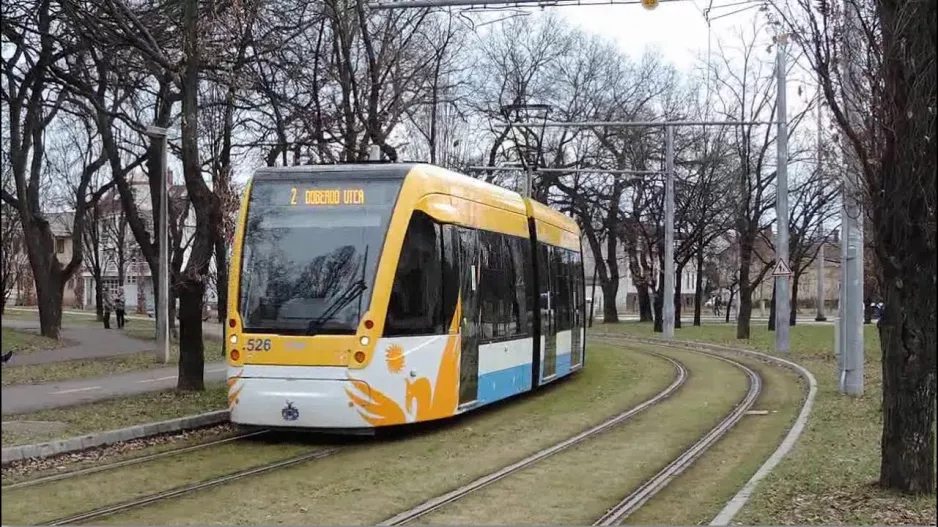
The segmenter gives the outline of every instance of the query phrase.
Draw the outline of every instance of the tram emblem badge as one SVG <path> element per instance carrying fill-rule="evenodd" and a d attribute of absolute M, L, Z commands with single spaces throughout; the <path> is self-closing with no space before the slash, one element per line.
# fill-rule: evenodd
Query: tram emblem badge
<path fill-rule="evenodd" d="M 294 421 L 298 419 L 299 415 L 299 411 L 294 407 L 292 402 L 288 400 L 285 407 L 282 409 L 281 413 L 284 420 L 289 421 Z"/>

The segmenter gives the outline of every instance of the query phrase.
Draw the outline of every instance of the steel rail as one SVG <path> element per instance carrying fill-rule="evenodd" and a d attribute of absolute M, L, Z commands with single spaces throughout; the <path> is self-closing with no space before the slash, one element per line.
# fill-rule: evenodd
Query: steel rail
<path fill-rule="evenodd" d="M 41 525 L 62 525 L 73 524 L 98 518 L 167 499 L 181 496 L 248 477 L 266 473 L 312 460 L 324 458 L 338 453 L 341 449 L 337 447 L 318 449 L 287 459 L 232 473 L 193 484 L 164 491 L 116 504 L 102 507 L 93 510 L 47 522 Z"/>
<path fill-rule="evenodd" d="M 655 475 L 623 499 L 592 524 L 596 526 L 612 526 L 621 524 L 621 522 L 667 486 L 670 482 L 685 470 L 737 424 L 753 406 L 761 393 L 762 381 L 758 373 L 744 364 L 715 353 L 697 349 L 690 351 L 711 356 L 740 368 L 747 374 L 749 387 L 745 396 L 725 418 L 698 441 Z M 663 346 L 679 349 L 683 348 L 661 344 Z"/>
<path fill-rule="evenodd" d="M 83 469 L 56 474 L 15 483 L 0 487 L 4 491 L 27 487 L 69 479 L 74 477 L 93 474 L 143 463 L 163 458 L 190 452 L 271 432 L 269 429 L 262 429 L 208 442 L 165 451 L 122 461 L 95 466 Z"/>
<path fill-rule="evenodd" d="M 589 429 L 492 473 L 488 474 L 452 491 L 426 501 L 406 511 L 400 513 L 378 524 L 382 526 L 402 525 L 424 516 L 523 469 L 624 422 L 662 401 L 670 396 L 685 384 L 689 373 L 686 367 L 678 361 L 667 356 L 651 352 L 643 352 L 663 359 L 671 363 L 676 371 L 676 376 L 670 385 L 660 392 L 636 406 L 609 419 L 596 426 Z"/>

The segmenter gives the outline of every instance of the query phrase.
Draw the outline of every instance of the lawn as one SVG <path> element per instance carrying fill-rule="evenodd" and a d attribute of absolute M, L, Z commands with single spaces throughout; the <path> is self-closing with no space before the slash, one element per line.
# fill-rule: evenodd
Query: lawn
<path fill-rule="evenodd" d="M 153 392 L 64 407 L 7 416 L 3 416 L 2 441 L 4 447 L 42 442 L 65 438 L 191 415 L 225 408 L 227 404 L 227 385 L 223 383 L 206 384 L 206 391 L 187 393 L 171 391 Z"/>
<path fill-rule="evenodd" d="M 882 421 L 881 407 L 882 389 L 881 353 L 876 326 L 867 324 L 864 329 L 864 395 L 854 398 L 840 394 L 837 388 L 834 325 L 802 325 L 791 328 L 791 358 L 811 371 L 818 380 L 818 393 L 808 425 L 791 452 L 757 488 L 751 500 L 733 522 L 744 524 L 913 524 L 924 525 L 936 523 L 935 496 L 911 497 L 881 490 L 875 486 L 879 474 Z M 735 324 L 711 324 L 698 327 L 688 326 L 675 330 L 675 338 L 749 348 L 774 354 L 774 333 L 768 331 L 764 323 L 753 324 L 750 341 L 737 341 Z M 662 336 L 653 332 L 650 323 L 623 323 L 614 325 L 597 324 L 590 332 L 625 333 L 640 336 Z"/>
<path fill-rule="evenodd" d="M 24 354 L 39 351 L 61 348 L 73 344 L 66 339 L 57 340 L 41 336 L 33 331 L 8 328 L 2 327 L 0 330 L 0 352 L 5 353 L 12 351 L 19 354 Z"/>
<path fill-rule="evenodd" d="M 156 358 L 154 351 L 147 351 L 126 355 L 24 365 L 5 368 L 1 381 L 3 386 L 29 384 L 40 384 L 112 375 L 177 365 L 179 356 L 179 346 L 174 342 L 170 346 L 170 360 L 166 364 Z M 206 363 L 224 360 L 219 352 L 220 339 L 210 337 L 204 341 L 204 354 Z"/>
<path fill-rule="evenodd" d="M 215 523 L 263 525 L 283 524 L 302 525 L 319 524 L 372 525 L 401 510 L 519 460 L 544 447 L 584 430 L 660 391 L 674 379 L 674 368 L 663 360 L 620 347 L 590 345 L 584 371 L 576 377 L 549 387 L 534 396 L 522 397 L 433 426 L 420 427 L 385 439 L 368 440 L 335 456 L 251 478 L 96 521 L 100 524 L 170 525 Z M 166 488 L 205 478 L 220 462 L 216 459 L 190 465 L 184 479 L 175 479 L 180 470 L 150 465 L 150 491 L 157 482 Z M 23 494 L 4 497 L 30 501 L 28 506 L 18 505 L 32 514 L 22 517 L 4 514 L 4 523 L 42 520 L 37 512 L 65 506 L 51 494 Z M 228 467 L 240 467 L 252 456 L 264 456 L 270 447 L 243 445 L 224 455 L 232 457 Z M 131 492 L 141 492 L 124 485 L 109 496 L 112 502 Z M 155 474 L 171 474 L 162 481 Z M 3 504 L 5 511 L 16 505 Z M 230 496 L 240 496 L 233 503 Z"/>

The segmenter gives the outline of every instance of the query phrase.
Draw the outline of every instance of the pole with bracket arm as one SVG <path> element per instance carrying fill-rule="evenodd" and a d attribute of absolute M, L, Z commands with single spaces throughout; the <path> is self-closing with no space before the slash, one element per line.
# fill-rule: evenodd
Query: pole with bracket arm
<path fill-rule="evenodd" d="M 149 126 L 146 131 L 151 140 L 159 143 L 161 162 L 159 205 L 157 229 L 158 233 L 157 241 L 159 250 L 158 277 L 158 289 L 157 308 L 155 312 L 156 320 L 156 329 L 157 353 L 161 354 L 160 358 L 164 364 L 169 363 L 170 353 L 169 284 L 170 280 L 169 269 L 168 187 L 167 168 L 167 129 L 156 126 Z"/>

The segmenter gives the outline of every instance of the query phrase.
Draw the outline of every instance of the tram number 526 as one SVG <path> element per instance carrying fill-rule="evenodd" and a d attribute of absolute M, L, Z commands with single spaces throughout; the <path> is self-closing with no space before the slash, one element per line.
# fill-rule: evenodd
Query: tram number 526
<path fill-rule="evenodd" d="M 271 348 L 271 339 L 247 339 L 246 346 L 246 351 L 269 351 Z"/>

